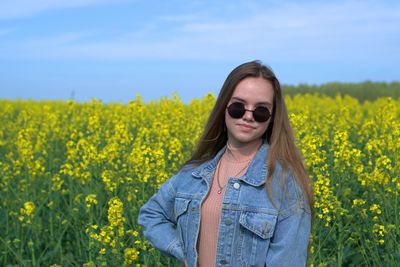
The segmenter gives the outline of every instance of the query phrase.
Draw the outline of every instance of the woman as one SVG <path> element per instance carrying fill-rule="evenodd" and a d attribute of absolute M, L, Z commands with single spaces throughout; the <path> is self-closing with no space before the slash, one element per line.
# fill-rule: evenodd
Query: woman
<path fill-rule="evenodd" d="M 143 227 L 144 233 L 154 247 L 184 262 L 188 266 L 305 266 L 306 262 L 311 220 L 312 194 L 309 180 L 299 151 L 294 144 L 294 139 L 279 82 L 271 69 L 263 65 L 258 60 L 240 65 L 229 74 L 221 90 L 196 149 L 192 156 L 178 173 L 166 181 L 159 190 L 139 211 L 139 222 Z"/>

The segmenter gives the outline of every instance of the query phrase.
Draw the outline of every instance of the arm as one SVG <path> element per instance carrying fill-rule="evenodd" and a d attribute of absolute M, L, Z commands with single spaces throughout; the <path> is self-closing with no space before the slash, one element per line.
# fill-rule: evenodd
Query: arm
<path fill-rule="evenodd" d="M 144 234 L 153 246 L 161 251 L 182 261 L 184 260 L 183 250 L 178 231 L 176 229 L 176 224 L 174 208 L 175 198 L 175 190 L 172 185 L 172 178 L 164 183 L 156 194 L 150 198 L 148 202 L 142 206 L 139 212 L 138 221 L 140 225 L 142 225 Z"/>
<path fill-rule="evenodd" d="M 308 246 L 311 223 L 311 215 L 309 211 L 303 207 L 297 205 L 286 212 L 291 212 L 284 218 L 278 219 L 273 237 L 272 237 L 266 260 L 266 266 L 270 267 L 279 266 L 306 266 Z"/>

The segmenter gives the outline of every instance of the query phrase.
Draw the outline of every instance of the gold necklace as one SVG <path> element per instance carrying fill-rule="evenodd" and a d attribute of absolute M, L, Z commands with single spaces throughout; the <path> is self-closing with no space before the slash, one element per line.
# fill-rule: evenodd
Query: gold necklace
<path fill-rule="evenodd" d="M 217 174 L 217 183 L 219 188 L 217 192 L 219 194 L 223 193 L 222 192 L 222 191 L 226 185 L 226 184 L 223 186 L 220 185 L 219 177 L 220 175 L 220 168 L 222 156 L 219 162 L 218 161 L 217 171 L 216 176 Z M 250 159 L 247 164 L 234 175 L 231 177 L 236 177 L 238 175 L 243 171 L 250 165 L 251 159 Z"/>

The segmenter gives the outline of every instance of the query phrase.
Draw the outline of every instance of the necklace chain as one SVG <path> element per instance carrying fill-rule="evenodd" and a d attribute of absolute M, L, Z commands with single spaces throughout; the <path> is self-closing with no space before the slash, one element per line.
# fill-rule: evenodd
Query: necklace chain
<path fill-rule="evenodd" d="M 223 193 L 222 192 L 222 191 L 226 185 L 226 184 L 223 186 L 221 186 L 219 178 L 220 174 L 220 168 L 222 157 L 218 163 L 216 177 L 217 175 L 217 183 L 219 188 L 217 192 L 219 194 Z M 238 175 L 243 171 L 250 165 L 251 159 L 250 159 L 247 164 L 234 175 L 231 177 L 236 177 Z"/>

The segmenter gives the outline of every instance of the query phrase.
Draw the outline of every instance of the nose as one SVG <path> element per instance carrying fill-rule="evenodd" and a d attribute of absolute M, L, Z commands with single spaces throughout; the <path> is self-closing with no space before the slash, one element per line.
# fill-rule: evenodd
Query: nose
<path fill-rule="evenodd" d="M 247 121 L 253 121 L 254 119 L 253 115 L 253 111 L 248 109 L 247 108 L 242 118 Z"/>

